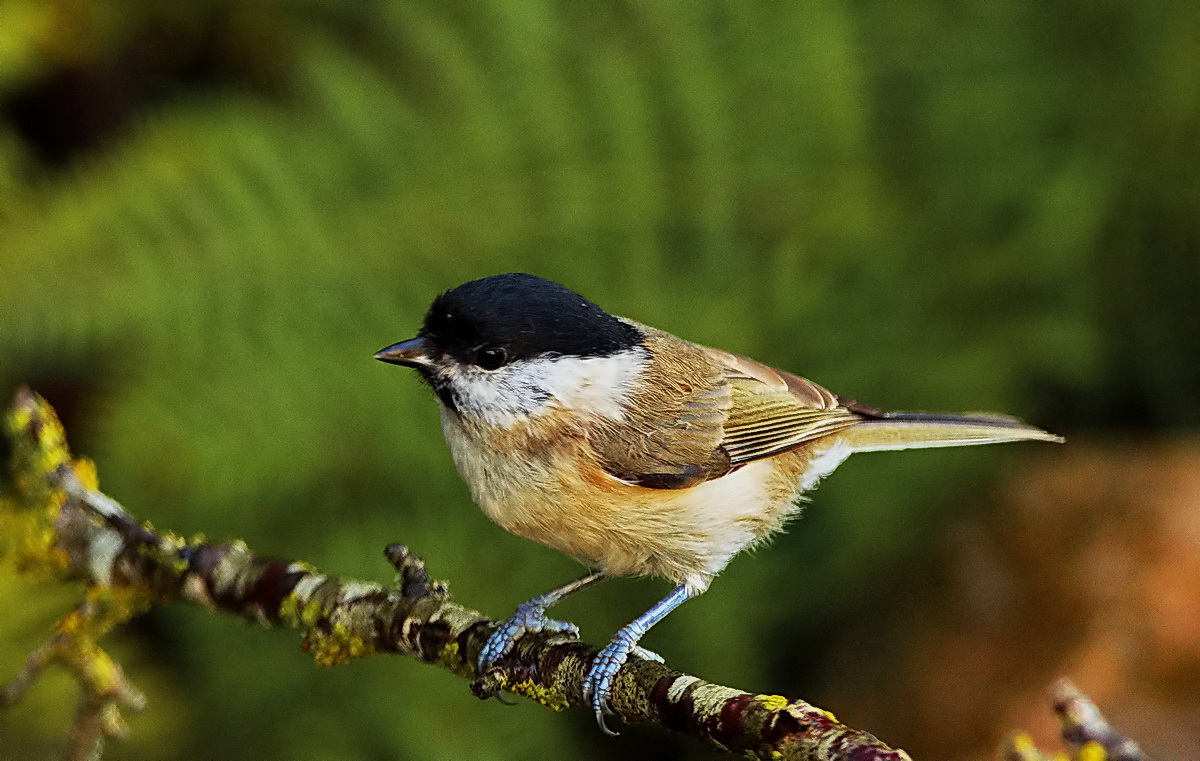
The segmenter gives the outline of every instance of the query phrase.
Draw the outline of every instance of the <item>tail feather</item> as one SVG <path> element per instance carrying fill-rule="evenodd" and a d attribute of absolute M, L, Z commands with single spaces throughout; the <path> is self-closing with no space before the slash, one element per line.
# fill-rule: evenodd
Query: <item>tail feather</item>
<path fill-rule="evenodd" d="M 884 413 L 877 416 L 868 416 L 859 424 L 839 434 L 857 452 L 933 447 L 962 446 L 1030 440 L 1036 440 L 1063 443 L 1063 438 L 1009 417 L 990 415 L 962 415 L 919 413 Z"/>

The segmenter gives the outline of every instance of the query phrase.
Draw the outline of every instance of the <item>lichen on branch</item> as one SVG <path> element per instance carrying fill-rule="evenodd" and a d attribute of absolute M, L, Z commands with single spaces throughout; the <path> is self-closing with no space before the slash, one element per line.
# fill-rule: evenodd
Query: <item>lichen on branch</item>
<path fill-rule="evenodd" d="M 562 632 L 526 635 L 510 653 L 480 675 L 473 664 L 496 622 L 451 600 L 445 584 L 431 579 L 422 560 L 397 543 L 385 551 L 397 574 L 394 587 L 322 574 L 308 564 L 256 556 L 243 541 L 216 543 L 198 537 L 187 539 L 136 520 L 98 488 L 95 469 L 89 461 L 72 459 L 61 424 L 48 403 L 28 390 L 19 391 L 4 421 L 13 452 L 11 484 L 0 497 L 0 559 L 22 573 L 86 583 L 85 597 L 0 692 L 0 706 L 16 702 L 49 665 L 63 665 L 78 681 L 83 692 L 64 757 L 79 760 L 98 756 L 104 736 L 121 736 L 125 731 L 119 710 L 140 708 L 144 700 L 97 642 L 108 631 L 153 605 L 182 602 L 256 621 L 266 627 L 300 630 L 303 646 L 321 666 L 384 653 L 403 653 L 471 680 L 471 691 L 485 699 L 506 690 L 556 710 L 583 704 L 582 679 L 598 649 Z M 691 734 L 711 748 L 756 758 L 807 761 L 905 761 L 909 756 L 862 731 L 841 724 L 829 713 L 805 702 L 774 695 L 758 695 L 709 683 L 654 662 L 633 658 L 616 677 L 611 703 L 616 715 L 625 721 Z"/>

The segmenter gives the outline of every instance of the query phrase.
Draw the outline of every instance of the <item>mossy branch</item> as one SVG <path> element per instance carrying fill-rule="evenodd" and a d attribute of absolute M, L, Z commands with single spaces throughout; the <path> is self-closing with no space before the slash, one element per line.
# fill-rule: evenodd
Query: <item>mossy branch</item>
<path fill-rule="evenodd" d="M 397 574 L 395 588 L 321 574 L 308 564 L 258 557 L 242 542 L 217 543 L 185 538 L 137 521 L 98 489 L 95 469 L 88 461 L 71 459 L 64 432 L 51 406 L 30 391 L 20 390 L 6 417 L 6 431 L 13 448 L 10 490 L 0 496 L 0 556 L 25 574 L 87 583 L 85 598 L 58 626 L 52 638 L 29 657 L 24 667 L 0 692 L 0 706 L 16 703 L 47 666 L 61 664 L 79 680 L 83 693 L 64 758 L 97 758 L 105 736 L 122 736 L 121 708 L 137 710 L 145 701 L 97 642 L 108 630 L 154 605 L 178 601 L 240 616 L 266 626 L 298 629 L 318 665 L 333 665 L 379 653 L 403 653 L 471 680 L 471 691 L 483 698 L 510 691 L 556 710 L 584 703 L 582 678 L 598 649 L 566 634 L 532 634 L 484 674 L 477 673 L 474 661 L 496 622 L 451 601 L 445 584 L 430 579 L 423 561 L 398 544 L 385 551 Z M 798 700 L 749 693 L 703 681 L 660 664 L 635 658 L 619 671 L 611 704 L 622 721 L 689 733 L 711 748 L 756 758 L 807 761 L 902 761 L 910 757 L 866 733 L 839 723 L 830 713 Z"/>
<path fill-rule="evenodd" d="M 511 653 L 482 675 L 473 664 L 495 622 L 450 600 L 445 584 L 431 580 L 422 561 L 401 545 L 388 547 L 387 556 L 398 572 L 396 588 L 321 574 L 308 564 L 258 557 L 242 542 L 217 543 L 181 537 L 137 521 L 99 490 L 92 464 L 71 458 L 64 433 L 50 405 L 32 393 L 21 390 L 6 418 L 13 451 L 12 488 L 0 504 L 0 551 L 23 572 L 63 579 L 81 579 L 88 585 L 87 600 L 61 623 L 53 639 L 36 653 L 0 696 L 4 703 L 15 702 L 48 664 L 61 663 L 75 675 L 85 691 L 67 757 L 88 758 L 104 735 L 120 735 L 119 708 L 137 708 L 143 701 L 96 642 L 109 629 L 154 604 L 180 601 L 254 620 L 266 626 L 294 628 L 303 632 L 303 646 L 323 666 L 380 653 L 403 653 L 472 680 L 471 689 L 480 697 L 496 696 L 502 690 L 526 697 L 556 710 L 582 704 L 582 678 L 597 649 L 569 635 L 527 635 Z M 870 735 L 837 722 L 831 714 L 806 703 L 714 685 L 654 663 L 635 659 L 619 672 L 612 702 L 618 717 L 627 722 L 654 725 L 691 734 L 712 748 L 772 759 L 894 761 L 909 758 Z"/>

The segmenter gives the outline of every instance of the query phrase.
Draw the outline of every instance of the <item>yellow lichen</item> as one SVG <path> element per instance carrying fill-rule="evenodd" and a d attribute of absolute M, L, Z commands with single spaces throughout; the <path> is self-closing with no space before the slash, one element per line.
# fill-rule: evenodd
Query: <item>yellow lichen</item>
<path fill-rule="evenodd" d="M 301 598 L 293 592 L 285 597 L 280 604 L 278 611 L 281 621 L 289 627 L 306 629 L 311 627 L 328 613 L 318 601 L 312 600 L 302 603 Z"/>
<path fill-rule="evenodd" d="M 1105 749 L 1098 743 L 1094 741 L 1090 741 L 1081 746 L 1078 752 L 1078 761 L 1107 761 L 1108 755 Z"/>
<path fill-rule="evenodd" d="M 835 715 L 830 711 L 813 706 L 813 710 L 831 721 L 836 722 L 838 721 Z"/>
<path fill-rule="evenodd" d="M 48 655 L 49 660 L 61 663 L 76 675 L 92 694 L 113 695 L 122 679 L 118 665 L 98 644 L 98 640 L 114 627 L 148 608 L 150 601 L 148 590 L 131 586 L 125 587 L 92 586 L 87 589 L 85 603 L 64 617 L 55 627 L 56 635 L 53 646 Z"/>
<path fill-rule="evenodd" d="M 765 709 L 769 711 L 774 711 L 783 709 L 790 705 L 790 701 L 785 697 L 778 695 L 760 695 L 757 699 L 758 703 Z"/>
<path fill-rule="evenodd" d="M 34 407 L 23 404 L 16 405 L 7 416 L 7 428 L 15 444 L 13 459 L 13 480 L 18 492 L 37 501 L 48 491 L 52 490 L 49 477 L 61 467 L 71 461 L 66 443 L 65 432 L 53 410 L 45 400 L 39 397 L 33 397 Z"/>
<path fill-rule="evenodd" d="M 279 606 L 277 612 L 281 621 L 286 625 L 294 628 L 299 626 L 299 615 L 298 610 L 299 604 L 297 596 L 293 593 L 290 593 L 284 597 Z"/>
<path fill-rule="evenodd" d="M 299 627 L 299 610 L 300 604 L 299 599 L 294 593 L 290 593 L 281 600 L 278 610 L 278 614 L 282 622 L 286 625 L 294 628 Z"/>
<path fill-rule="evenodd" d="M 1010 745 L 1014 751 L 1020 754 L 1025 754 L 1035 749 L 1032 737 L 1025 733 L 1018 733 L 1011 738 Z"/>
<path fill-rule="evenodd" d="M 181 576 L 188 571 L 189 563 L 178 554 L 181 549 L 199 544 L 203 539 L 184 540 L 182 536 L 170 531 L 157 531 L 163 540 L 153 545 L 149 544 L 139 545 L 137 549 L 139 555 L 153 561 L 156 567 L 164 570 L 168 570 L 177 576 Z M 155 532 L 149 522 L 143 522 L 143 526 L 148 531 Z"/>
<path fill-rule="evenodd" d="M 326 610 L 317 600 L 309 600 L 299 611 L 299 622 L 301 626 L 308 627 L 312 627 L 320 620 L 329 614 Z"/>
<path fill-rule="evenodd" d="M 366 657 L 375 654 L 376 650 L 361 637 L 352 633 L 343 622 L 331 622 L 327 631 L 317 627 L 318 622 L 329 619 L 331 612 L 315 600 L 304 601 L 293 591 L 283 599 L 278 610 L 280 620 L 289 627 L 302 629 L 304 633 L 304 649 L 312 654 L 317 665 L 322 666 L 340 665 L 354 658 Z"/>
<path fill-rule="evenodd" d="M 66 494 L 54 477 L 62 467 L 71 462 L 64 431 L 52 409 L 41 397 L 34 397 L 34 406 L 19 404 L 6 415 L 6 429 L 14 444 L 12 463 L 13 493 L 0 501 L 0 555 L 10 558 L 20 572 L 41 576 L 55 576 L 67 565 L 67 556 L 56 545 L 55 522 L 66 499 Z M 81 482 L 87 485 L 96 483 L 94 464 L 81 460 L 74 463 L 74 469 Z"/>
<path fill-rule="evenodd" d="M 80 458 L 75 460 L 74 465 L 74 470 L 76 477 L 84 489 L 94 491 L 99 489 L 98 476 L 96 465 L 93 461 L 87 458 Z"/>
<path fill-rule="evenodd" d="M 375 654 L 375 650 L 360 637 L 351 633 L 344 624 L 334 623 L 329 633 L 311 629 L 306 633 L 305 643 L 307 648 L 312 654 L 317 665 L 324 667 L 344 664 L 353 658 L 366 657 Z"/>
<path fill-rule="evenodd" d="M 476 673 L 474 664 L 464 657 L 457 641 L 451 639 L 439 652 L 435 663 L 460 676 L 473 679 Z"/>
<path fill-rule="evenodd" d="M 42 577 L 54 577 L 69 563 L 66 553 L 56 546 L 56 532 L 52 523 L 65 497 L 61 492 L 40 509 L 31 510 L 12 499 L 0 499 L 0 556 L 11 560 L 19 572 Z"/>
<path fill-rule="evenodd" d="M 462 661 L 459 657 L 459 648 L 457 642 L 451 640 L 440 650 L 436 663 L 452 670 L 457 665 Z"/>
<path fill-rule="evenodd" d="M 561 711 L 570 706 L 565 694 L 559 690 L 539 684 L 531 680 L 523 680 L 518 682 L 502 684 L 504 688 L 513 693 L 527 698 L 554 711 Z"/>
<path fill-rule="evenodd" d="M 1036 749 L 1031 736 L 1025 733 L 1019 733 L 1012 738 L 1012 747 L 1019 752 L 1026 752 Z"/>
<path fill-rule="evenodd" d="M 1034 744 L 1031 736 L 1025 733 L 1018 733 L 1009 738 L 1008 747 L 1017 758 L 1024 759 L 1040 759 L 1042 756 Z"/>
<path fill-rule="evenodd" d="M 149 609 L 152 601 L 151 594 L 147 588 L 135 585 L 120 586 L 108 586 L 92 585 L 86 591 L 86 616 L 77 613 L 68 616 L 60 626 L 67 625 L 67 621 L 77 615 L 81 620 L 75 623 L 79 628 L 73 633 L 77 636 L 95 640 L 117 625 Z"/>

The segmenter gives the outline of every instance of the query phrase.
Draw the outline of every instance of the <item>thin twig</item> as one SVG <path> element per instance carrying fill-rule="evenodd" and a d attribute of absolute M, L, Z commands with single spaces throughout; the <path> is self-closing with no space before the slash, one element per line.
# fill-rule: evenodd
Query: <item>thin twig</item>
<path fill-rule="evenodd" d="M 1070 744 L 1080 747 L 1094 742 L 1104 749 L 1110 761 L 1148 761 L 1148 757 L 1144 754 L 1136 743 L 1116 730 L 1110 725 L 1094 703 L 1069 680 L 1063 677 L 1051 687 L 1051 698 L 1062 723 L 1063 738 Z"/>

